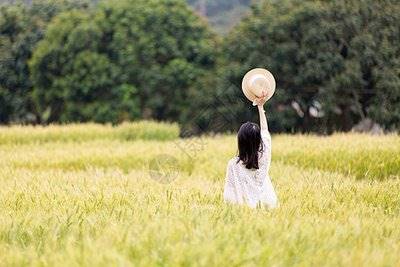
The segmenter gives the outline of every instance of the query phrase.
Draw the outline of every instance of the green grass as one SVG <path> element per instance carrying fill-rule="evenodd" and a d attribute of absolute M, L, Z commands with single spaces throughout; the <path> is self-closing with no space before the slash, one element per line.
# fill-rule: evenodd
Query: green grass
<path fill-rule="evenodd" d="M 93 138 L 60 138 L 65 134 L 53 129 L 56 139 L 31 142 L 28 135 L 16 143 L 3 137 L 0 151 L 0 266 L 93 266 L 97 265 L 148 266 L 332 266 L 398 266 L 400 259 L 400 197 L 399 136 L 336 135 L 331 137 L 301 136 L 273 136 L 273 156 L 271 176 L 280 200 L 280 207 L 275 211 L 255 210 L 223 204 L 222 196 L 226 164 L 236 151 L 235 136 L 221 136 L 169 141 L 145 140 L 138 138 L 105 137 L 97 138 L 88 125 L 57 128 L 68 132 L 78 126 L 86 136 L 92 134 Z M 149 163 L 164 156 L 175 159 L 167 172 L 173 182 L 164 184 L 161 178 L 149 173 Z M 33 136 L 46 129 L 29 129 Z M 15 135 L 28 130 L 13 128 Z M 369 175 L 361 175 L 367 170 Z"/>
<path fill-rule="evenodd" d="M 359 134 L 337 134 L 329 137 L 297 136 L 280 136 L 276 138 L 274 154 L 275 159 L 285 163 L 305 168 L 319 169 L 329 171 L 341 173 L 359 178 L 380 179 L 386 179 L 391 177 L 400 175 L 400 137 L 397 135 L 375 136 L 371 136 Z"/>
<path fill-rule="evenodd" d="M 179 134 L 179 129 L 178 124 L 160 123 L 149 121 L 139 121 L 141 122 L 125 123 L 115 126 L 108 124 L 78 124 L 41 126 L 24 126 L 0 127 L 0 145 L 9 144 L 13 145 L 18 144 L 24 144 L 35 143 L 33 144 L 52 142 L 83 142 L 95 140 L 117 140 L 128 141 L 140 139 L 143 140 L 170 140 L 178 138 Z"/>

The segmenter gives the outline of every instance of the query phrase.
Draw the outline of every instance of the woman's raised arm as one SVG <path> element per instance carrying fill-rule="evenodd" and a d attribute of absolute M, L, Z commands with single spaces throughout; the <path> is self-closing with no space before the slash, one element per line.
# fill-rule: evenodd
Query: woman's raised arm
<path fill-rule="evenodd" d="M 268 125 L 266 117 L 264 108 L 262 108 L 264 107 L 259 105 L 258 107 L 259 115 L 260 125 L 261 131 L 268 131 Z"/>
<path fill-rule="evenodd" d="M 268 126 L 266 117 L 264 107 L 263 107 L 266 101 L 266 91 L 263 91 L 263 95 L 259 98 L 256 99 L 255 102 L 257 105 L 259 113 L 260 127 L 262 131 L 268 131 Z"/>

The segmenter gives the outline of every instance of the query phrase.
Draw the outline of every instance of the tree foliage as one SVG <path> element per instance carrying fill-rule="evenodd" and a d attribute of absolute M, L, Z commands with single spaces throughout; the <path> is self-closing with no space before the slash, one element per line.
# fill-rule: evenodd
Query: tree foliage
<path fill-rule="evenodd" d="M 187 90 L 195 80 L 214 64 L 213 37 L 206 27 L 182 1 L 161 1 L 128 0 L 108 2 L 101 5 L 90 14 L 75 11 L 62 14 L 53 21 L 44 40 L 40 43 L 31 61 L 32 79 L 35 86 L 34 95 L 35 102 L 40 110 L 49 117 L 43 119 L 49 121 L 82 121 L 93 120 L 103 122 L 108 121 L 117 122 L 122 120 L 138 118 L 154 118 L 160 120 L 180 120 L 180 110 L 188 107 Z"/>
<path fill-rule="evenodd" d="M 0 123 L 17 122 L 31 122 L 36 120 L 37 113 L 33 106 L 30 96 L 32 89 L 32 84 L 29 75 L 28 61 L 37 45 L 38 41 L 42 39 L 47 26 L 50 20 L 56 15 L 62 11 L 78 8 L 86 8 L 87 4 L 83 1 L 75 1 L 71 0 L 59 1 L 35 1 L 31 6 L 21 5 L 4 5 L 0 6 Z"/>
<path fill-rule="evenodd" d="M 370 117 L 389 128 L 399 127 L 398 107 L 399 97 L 399 25 L 399 2 L 387 0 L 383 2 L 369 1 L 297 1 L 268 2 L 253 8 L 252 15 L 246 19 L 226 38 L 223 53 L 225 59 L 223 63 L 225 77 L 218 90 L 223 91 L 232 83 L 239 89 L 241 79 L 247 70 L 256 67 L 266 67 L 274 73 L 278 86 L 276 95 L 269 104 L 271 121 L 274 129 L 280 131 L 291 131 L 295 130 L 329 132 L 336 130 L 348 130 L 362 118 Z M 248 114 L 243 113 L 236 115 L 244 120 Z M 246 103 L 239 108 L 245 110 Z M 234 93 L 238 97 L 240 91 Z"/>
<path fill-rule="evenodd" d="M 240 0 L 225 1 L 169 0 L 115 0 L 99 2 L 88 0 L 91 5 L 75 0 L 40 0 L 28 5 L 6 5 L 0 7 L 0 123 L 31 122 L 43 123 L 80 121 L 117 122 L 139 118 L 177 121 L 198 132 L 236 130 L 242 122 L 256 119 L 255 113 L 241 91 L 241 79 L 247 71 L 256 67 L 266 67 L 274 73 L 278 87 L 275 95 L 267 105 L 271 130 L 287 132 L 312 132 L 329 133 L 340 130 L 348 131 L 361 120 L 369 118 L 390 130 L 400 129 L 400 1 L 346 0 L 323 1 L 307 0 L 258 1 Z M 188 6 L 187 2 L 194 6 L 205 5 L 208 16 L 218 15 L 221 11 L 253 3 L 251 14 L 246 18 L 220 42 L 203 20 Z"/>
<path fill-rule="evenodd" d="M 338 65 L 320 90 L 319 100 L 323 105 L 328 120 L 332 120 L 335 128 L 347 130 L 356 122 L 363 118 L 368 117 L 390 129 L 399 128 L 400 124 L 400 23 L 400 2 L 395 0 L 375 1 L 346 1 L 342 0 L 329 3 L 325 26 L 330 28 L 330 34 L 325 38 L 336 47 L 336 53 L 339 59 Z"/>

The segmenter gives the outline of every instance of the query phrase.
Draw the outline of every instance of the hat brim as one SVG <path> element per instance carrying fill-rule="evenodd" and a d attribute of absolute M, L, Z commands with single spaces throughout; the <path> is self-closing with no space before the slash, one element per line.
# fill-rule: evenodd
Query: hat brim
<path fill-rule="evenodd" d="M 245 95 L 249 100 L 253 102 L 256 98 L 261 96 L 262 95 L 257 95 L 257 93 L 252 90 L 250 82 L 255 75 L 261 75 L 265 76 L 268 82 L 268 87 L 264 89 L 267 91 L 267 100 L 269 100 L 273 95 L 275 91 L 276 87 L 276 83 L 272 73 L 265 69 L 261 68 L 255 68 L 246 73 L 242 81 L 242 90 Z"/>

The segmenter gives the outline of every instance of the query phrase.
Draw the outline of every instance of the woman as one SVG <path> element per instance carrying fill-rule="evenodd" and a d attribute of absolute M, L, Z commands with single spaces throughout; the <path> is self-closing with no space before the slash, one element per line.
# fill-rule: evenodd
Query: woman
<path fill-rule="evenodd" d="M 267 99 L 266 91 L 264 91 L 261 97 L 256 99 L 256 103 L 259 111 L 260 127 L 257 124 L 249 122 L 243 124 L 238 131 L 238 145 L 239 155 L 235 157 L 228 162 L 224 192 L 224 200 L 229 203 L 238 204 L 246 204 L 253 208 L 260 206 L 265 206 L 269 208 L 273 208 L 277 207 L 277 197 L 268 173 L 271 161 L 271 137 L 268 128 L 265 112 L 263 107 Z"/>

